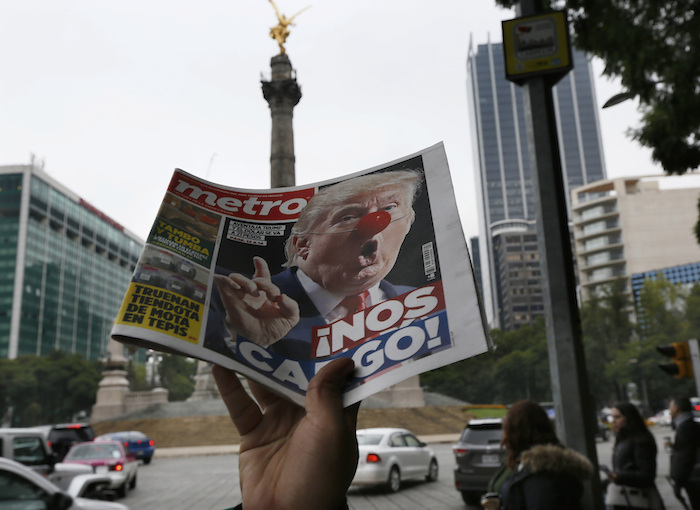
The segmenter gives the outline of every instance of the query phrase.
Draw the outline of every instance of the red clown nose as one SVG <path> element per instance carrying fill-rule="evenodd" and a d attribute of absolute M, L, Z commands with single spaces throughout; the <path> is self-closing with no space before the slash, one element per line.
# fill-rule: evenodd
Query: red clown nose
<path fill-rule="evenodd" d="M 357 224 L 356 229 L 357 233 L 362 237 L 369 238 L 382 231 L 391 223 L 391 214 L 386 211 L 375 211 L 377 212 L 370 213 L 361 218 Z"/>

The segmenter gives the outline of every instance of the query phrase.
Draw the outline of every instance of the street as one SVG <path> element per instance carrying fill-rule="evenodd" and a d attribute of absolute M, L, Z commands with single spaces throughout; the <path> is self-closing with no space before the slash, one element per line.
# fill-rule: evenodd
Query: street
<path fill-rule="evenodd" d="M 137 488 L 129 493 L 125 499 L 119 500 L 133 510 L 152 508 L 168 508 L 172 510 L 201 509 L 221 510 L 235 506 L 241 501 L 238 479 L 237 454 L 155 458 L 149 466 L 140 465 Z M 348 494 L 349 508 L 355 510 L 374 510 L 381 509 L 422 510 L 426 508 L 438 508 L 444 510 L 467 509 L 460 495 L 454 488 L 452 443 L 448 443 L 430 444 L 437 456 L 440 468 L 439 480 L 435 483 L 417 482 L 406 482 L 397 494 L 388 494 L 379 489 L 351 489 Z M 669 468 L 668 454 L 663 450 L 663 437 L 673 435 L 669 427 L 656 427 L 652 429 L 659 447 L 657 477 L 657 484 L 668 510 L 681 510 L 681 505 L 674 498 L 670 487 L 665 478 Z M 606 442 L 597 441 L 597 451 L 600 464 L 610 464 L 613 440 Z"/>

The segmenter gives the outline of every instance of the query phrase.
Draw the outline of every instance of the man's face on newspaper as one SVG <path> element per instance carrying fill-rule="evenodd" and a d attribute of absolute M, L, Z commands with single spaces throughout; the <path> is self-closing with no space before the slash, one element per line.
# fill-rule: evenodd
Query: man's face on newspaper
<path fill-rule="evenodd" d="M 300 269 L 318 284 L 330 291 L 349 295 L 359 293 L 372 287 L 381 281 L 393 267 L 404 239 L 410 228 L 414 214 L 409 193 L 402 185 L 389 185 L 380 188 L 364 191 L 346 200 L 333 205 L 316 225 L 310 230 L 314 233 L 295 240 L 295 246 L 298 256 L 297 263 Z M 391 217 L 391 221 L 387 227 L 370 237 L 360 235 L 356 229 L 358 222 L 367 215 L 385 210 Z"/>

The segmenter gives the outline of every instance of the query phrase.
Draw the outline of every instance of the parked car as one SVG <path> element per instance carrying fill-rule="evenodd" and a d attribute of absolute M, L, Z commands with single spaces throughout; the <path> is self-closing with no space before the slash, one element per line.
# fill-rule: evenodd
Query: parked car
<path fill-rule="evenodd" d="M 648 421 L 653 424 L 663 426 L 671 426 L 672 420 L 669 409 L 665 409 L 660 411 L 654 415 L 648 418 Z"/>
<path fill-rule="evenodd" d="M 595 438 L 600 438 L 604 442 L 609 440 L 611 433 L 611 425 L 607 425 L 612 421 L 608 422 L 599 417 L 592 417 L 595 421 Z M 554 421 L 556 417 L 554 402 L 542 402 L 538 404 L 544 408 L 550 420 Z"/>
<path fill-rule="evenodd" d="M 42 431 L 45 435 L 48 441 L 49 445 L 56 454 L 59 461 L 63 459 L 72 445 L 81 442 L 92 441 L 95 437 L 95 433 L 91 425 L 87 423 L 62 423 L 64 424 L 44 425 L 32 428 Z"/>
<path fill-rule="evenodd" d="M 136 489 L 138 468 L 138 462 L 132 453 L 120 441 L 93 441 L 73 445 L 64 458 L 63 462 L 69 464 L 73 463 L 90 465 L 97 474 L 108 474 L 111 480 L 109 489 L 116 491 L 119 497 L 125 497 L 130 489 Z"/>
<path fill-rule="evenodd" d="M 46 476 L 54 470 L 54 466 L 57 461 L 57 457 L 52 451 L 44 434 L 40 431 L 30 428 L 0 428 L 0 456 L 6 458 L 11 459 L 24 465 L 42 475 Z"/>
<path fill-rule="evenodd" d="M 611 434 L 610 427 L 605 423 L 600 420 L 596 420 L 597 427 L 596 432 L 596 437 L 601 439 L 603 442 L 607 442 L 609 439 Z"/>
<path fill-rule="evenodd" d="M 87 484 L 96 478 L 100 478 L 100 475 L 87 474 L 74 478 L 67 490 L 63 490 L 43 476 L 20 463 L 4 458 L 0 458 L 0 503 L 3 508 L 8 508 L 66 510 L 129 510 L 126 506 L 118 503 L 81 497 Z"/>
<path fill-rule="evenodd" d="M 456 489 L 460 492 L 465 503 L 478 506 L 481 497 L 487 490 L 488 482 L 504 461 L 506 454 L 506 449 L 501 447 L 502 431 L 502 419 L 498 418 L 491 419 L 473 419 L 468 422 L 463 431 L 457 444 L 452 447 L 455 458 L 454 476 Z"/>
<path fill-rule="evenodd" d="M 420 440 L 409 430 L 398 428 L 372 428 L 357 430 L 357 436 L 359 452 L 359 463 L 351 486 L 385 485 L 390 492 L 398 492 L 404 479 L 424 478 L 428 481 L 436 481 L 438 477 L 438 463 L 433 450 Z"/>
<path fill-rule="evenodd" d="M 122 442 L 137 459 L 143 460 L 144 464 L 150 464 L 155 451 L 155 441 L 147 436 L 143 433 L 138 431 L 118 431 L 104 434 L 95 438 L 96 441 L 101 440 L 113 440 Z"/>
<path fill-rule="evenodd" d="M 696 397 L 692 397 L 690 398 L 691 404 L 691 410 L 693 417 L 694 421 L 700 422 L 700 398 Z"/>

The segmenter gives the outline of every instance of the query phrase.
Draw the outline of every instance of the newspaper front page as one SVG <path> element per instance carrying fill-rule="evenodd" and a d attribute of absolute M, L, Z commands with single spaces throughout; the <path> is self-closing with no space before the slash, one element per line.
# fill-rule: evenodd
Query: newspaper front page
<path fill-rule="evenodd" d="M 357 367 L 343 399 L 347 406 L 412 376 L 485 352 L 491 346 L 458 213 L 444 148 L 441 143 L 409 156 L 365 171 L 311 185 L 265 190 L 245 190 L 213 184 L 180 170 L 175 170 L 113 327 L 112 338 L 125 343 L 193 357 L 228 367 L 303 405 L 308 382 L 321 367 L 337 357 L 351 357 Z"/>

